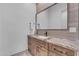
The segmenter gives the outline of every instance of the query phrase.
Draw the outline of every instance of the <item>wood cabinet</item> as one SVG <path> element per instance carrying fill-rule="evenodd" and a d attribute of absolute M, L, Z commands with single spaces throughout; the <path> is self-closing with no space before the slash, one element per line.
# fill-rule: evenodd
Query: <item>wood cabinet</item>
<path fill-rule="evenodd" d="M 29 52 L 33 55 L 36 55 L 36 44 L 35 39 L 29 36 L 28 37 L 29 41 L 28 39 L 28 48 Z"/>
<path fill-rule="evenodd" d="M 35 55 L 40 56 L 47 56 L 49 54 L 47 52 L 49 51 L 43 47 L 37 46 L 36 50 L 37 48 L 37 54 Z"/>
<path fill-rule="evenodd" d="M 50 53 L 49 51 L 49 57 L 52 53 L 58 56 L 74 56 L 75 54 L 75 52 L 71 49 L 65 48 L 61 46 L 59 46 L 55 44 L 50 44 L 49 42 L 49 49 Z"/>
<path fill-rule="evenodd" d="M 33 37 L 28 36 L 28 49 L 32 55 L 41 56 L 47 56 L 48 54 L 48 43 L 45 42 L 40 40 Z"/>
<path fill-rule="evenodd" d="M 75 55 L 75 51 L 71 49 L 66 48 L 55 44 L 46 42 L 36 38 L 29 36 L 28 37 L 28 49 L 30 53 L 34 56 L 74 56 Z"/>
<path fill-rule="evenodd" d="M 52 51 L 49 51 L 48 54 L 48 56 L 61 56 L 61 55 L 56 53 Z"/>

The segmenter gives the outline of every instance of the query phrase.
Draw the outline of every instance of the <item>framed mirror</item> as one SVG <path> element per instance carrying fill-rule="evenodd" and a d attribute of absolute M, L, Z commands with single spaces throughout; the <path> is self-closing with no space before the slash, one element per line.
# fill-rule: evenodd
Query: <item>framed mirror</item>
<path fill-rule="evenodd" d="M 38 11 L 37 18 L 37 29 L 67 29 L 68 28 L 67 23 L 68 18 L 67 15 L 67 3 L 58 3 L 56 4 L 51 6 L 47 9 L 45 9 L 39 13 Z M 45 4 L 46 4 L 46 3 L 45 2 Z M 44 6 L 43 5 L 43 7 L 44 7 Z"/>

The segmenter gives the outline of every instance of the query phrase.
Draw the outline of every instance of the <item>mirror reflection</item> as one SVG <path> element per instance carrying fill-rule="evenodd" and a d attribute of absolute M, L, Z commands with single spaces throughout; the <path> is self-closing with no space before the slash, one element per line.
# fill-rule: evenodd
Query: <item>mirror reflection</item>
<path fill-rule="evenodd" d="M 53 5 L 47 9 L 45 9 L 45 10 L 41 11 L 41 9 L 40 10 L 41 12 L 37 14 L 37 27 L 38 29 L 67 29 L 67 4 L 66 3 L 58 3 L 58 4 Z M 39 8 L 41 8 L 40 6 Z M 43 6 L 41 5 L 41 6 Z M 46 4 L 46 3 L 45 3 Z M 44 5 L 44 4 L 43 4 Z M 48 6 L 47 6 L 48 7 Z M 42 8 L 43 8 L 43 7 Z"/>

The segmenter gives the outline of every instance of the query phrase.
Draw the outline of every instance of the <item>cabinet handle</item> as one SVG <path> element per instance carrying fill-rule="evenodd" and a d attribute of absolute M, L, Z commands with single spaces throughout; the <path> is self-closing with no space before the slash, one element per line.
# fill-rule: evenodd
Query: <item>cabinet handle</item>
<path fill-rule="evenodd" d="M 55 47 L 54 50 L 59 52 L 62 53 L 64 52 L 57 50 Z"/>

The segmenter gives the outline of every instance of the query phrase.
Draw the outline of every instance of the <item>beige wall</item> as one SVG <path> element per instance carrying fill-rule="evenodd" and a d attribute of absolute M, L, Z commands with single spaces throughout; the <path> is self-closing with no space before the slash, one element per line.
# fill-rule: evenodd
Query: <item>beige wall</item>
<path fill-rule="evenodd" d="M 73 33 L 68 31 L 70 30 L 69 29 L 67 30 L 38 30 L 38 33 L 42 35 L 46 32 L 44 31 L 47 31 L 49 36 L 60 38 L 69 39 L 67 40 L 72 40 L 73 41 L 78 39 L 78 4 L 76 3 L 70 3 L 72 4 L 68 4 L 68 28 L 72 27 L 76 27 L 77 31 Z"/>
<path fill-rule="evenodd" d="M 37 12 L 39 12 L 50 6 L 54 4 L 55 3 L 38 3 L 36 6 Z"/>

